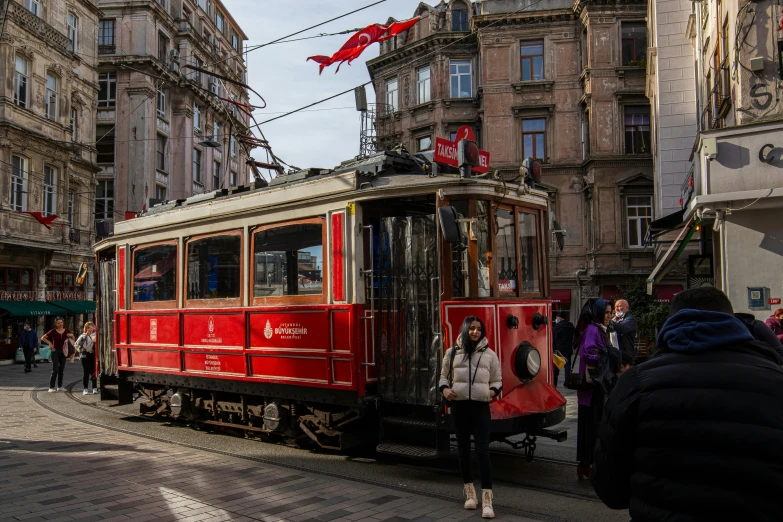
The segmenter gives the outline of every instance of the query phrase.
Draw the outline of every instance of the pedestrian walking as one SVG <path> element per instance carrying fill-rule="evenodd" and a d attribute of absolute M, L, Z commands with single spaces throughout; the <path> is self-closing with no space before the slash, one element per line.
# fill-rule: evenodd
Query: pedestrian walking
<path fill-rule="evenodd" d="M 608 399 L 596 446 L 593 483 L 597 494 L 612 509 L 629 509 L 633 522 L 742 520 L 775 521 L 781 519 L 780 494 L 783 489 L 783 452 L 779 449 L 783 435 L 783 359 L 766 343 L 756 340 L 746 326 L 734 316 L 731 302 L 719 289 L 705 287 L 686 290 L 673 297 L 669 317 L 658 336 L 656 353 L 644 364 L 631 367 L 622 377 Z"/>
<path fill-rule="evenodd" d="M 747 313 L 734 313 L 735 317 L 739 319 L 747 327 L 754 339 L 764 342 L 771 347 L 780 355 L 783 357 L 783 345 L 779 339 L 768 324 L 762 321 L 756 319 L 754 315 Z"/>
<path fill-rule="evenodd" d="M 598 299 L 587 303 L 579 320 L 576 329 L 581 335 L 581 341 L 578 348 L 579 366 L 574 371 L 586 376 L 590 375 L 590 370 L 596 370 L 603 351 L 604 359 L 608 361 L 608 352 L 611 347 L 607 331 L 607 327 L 613 315 L 611 302 L 604 299 Z M 603 387 L 597 384 L 592 376 L 584 382 L 593 382 L 593 384 L 577 390 L 577 423 L 577 474 L 580 480 L 586 476 L 591 476 L 593 460 L 593 451 L 604 404 L 604 394 Z"/>
<path fill-rule="evenodd" d="M 464 508 L 469 509 L 477 509 L 477 500 L 471 468 L 471 453 L 470 438 L 473 434 L 475 448 L 479 456 L 481 487 L 482 491 L 482 518 L 494 518 L 491 467 L 489 452 L 490 422 L 491 418 L 489 402 L 500 393 L 502 386 L 502 379 L 499 361 L 494 351 L 489 347 L 484 324 L 478 317 L 470 316 L 465 318 L 455 345 L 446 352 L 442 366 L 439 387 L 445 399 L 449 402 L 458 444 L 460 469 L 463 477 L 465 499 Z"/>
<path fill-rule="evenodd" d="M 636 319 L 630 312 L 630 304 L 625 300 L 621 299 L 615 302 L 614 313 L 612 320 L 612 325 L 617 335 L 619 346 L 616 347 L 622 352 L 628 353 L 632 358 L 635 357 L 635 345 L 638 328 L 638 324 Z"/>
<path fill-rule="evenodd" d="M 49 346 L 51 350 L 52 372 L 50 382 L 49 392 L 64 391 L 62 386 L 66 359 L 68 355 L 68 351 L 67 340 L 74 340 L 74 335 L 64 327 L 64 319 L 58 316 L 55 320 L 55 328 L 46 333 L 40 340 Z"/>
<path fill-rule="evenodd" d="M 563 368 L 564 376 L 566 376 L 570 373 L 571 359 L 573 354 L 574 336 L 576 330 L 574 325 L 567 319 L 567 315 L 565 311 L 559 311 L 556 317 L 556 323 L 553 329 L 553 349 L 560 352 L 567 362 Z M 553 381 L 556 388 L 557 385 L 560 369 L 553 365 Z"/>
<path fill-rule="evenodd" d="M 36 332 L 32 329 L 29 321 L 25 321 L 20 336 L 20 343 L 19 348 L 23 351 L 25 362 L 24 372 L 28 373 L 32 371 L 31 366 L 35 364 L 35 353 L 37 352 L 39 344 L 39 340 Z"/>
<path fill-rule="evenodd" d="M 92 386 L 91 393 L 97 394 L 97 379 L 95 373 L 95 354 L 94 350 L 95 344 L 95 327 L 94 323 L 87 321 L 83 328 L 83 332 L 75 342 L 75 346 L 78 351 L 83 370 L 83 396 L 89 393 L 87 384 L 91 381 Z"/>
<path fill-rule="evenodd" d="M 780 342 L 783 343 L 783 308 L 779 308 L 766 320 L 766 324 L 772 331 Z"/>

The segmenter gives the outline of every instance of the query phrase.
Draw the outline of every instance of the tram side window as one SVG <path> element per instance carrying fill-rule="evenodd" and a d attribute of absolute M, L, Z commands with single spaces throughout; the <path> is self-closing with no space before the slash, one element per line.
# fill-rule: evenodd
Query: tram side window
<path fill-rule="evenodd" d="M 135 249 L 133 253 L 134 278 L 133 287 L 134 302 L 172 301 L 176 300 L 176 276 L 177 246 L 172 244 L 163 244 Z"/>
<path fill-rule="evenodd" d="M 241 281 L 241 237 L 238 233 L 230 235 L 219 235 L 188 241 L 187 254 L 188 265 L 187 280 L 187 299 L 227 299 L 240 297 Z"/>
<path fill-rule="evenodd" d="M 522 272 L 521 283 L 523 292 L 539 292 L 540 288 L 539 277 L 537 219 L 535 214 L 523 212 L 518 212 L 518 227 L 520 238 L 520 257 Z"/>
<path fill-rule="evenodd" d="M 254 234 L 254 297 L 271 297 L 301 295 L 320 295 L 323 291 L 322 271 L 323 267 L 323 226 L 319 223 L 300 223 L 259 231 Z"/>
<path fill-rule="evenodd" d="M 514 296 L 518 295 L 517 283 L 517 263 L 515 229 L 513 211 L 499 208 L 496 212 L 496 243 L 497 253 L 495 262 L 498 279 L 498 285 L 499 295 L 504 296 Z"/>

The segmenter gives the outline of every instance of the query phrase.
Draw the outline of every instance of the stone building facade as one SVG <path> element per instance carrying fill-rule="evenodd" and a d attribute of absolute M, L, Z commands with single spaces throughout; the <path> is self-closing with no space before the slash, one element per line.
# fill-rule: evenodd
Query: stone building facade
<path fill-rule="evenodd" d="M 51 324 L 53 315 L 67 315 L 71 328 L 85 319 L 83 301 L 92 300 L 91 269 L 84 281 L 78 282 L 78 273 L 84 263 L 92 264 L 91 246 L 93 237 L 93 201 L 97 168 L 94 141 L 98 86 L 96 31 L 99 12 L 96 0 L 41 1 L 37 0 L 11 0 L 4 9 L 4 19 L 0 21 L 0 77 L 6 78 L 0 96 L 0 244 L 0 352 L 4 346 L 3 339 L 10 335 L 12 349 L 23 319 L 31 319 L 40 332 Z M 51 223 L 49 229 L 33 216 L 23 212 L 40 212 L 43 219 Z M 51 301 L 66 307 L 55 307 Z"/>
<path fill-rule="evenodd" d="M 248 179 L 248 156 L 236 137 L 247 132 L 248 117 L 230 103 L 219 98 L 248 104 L 248 91 L 230 80 L 245 84 L 247 76 L 242 50 L 246 37 L 236 21 L 219 0 L 158 0 L 138 1 L 98 0 L 103 13 L 98 23 L 99 90 L 97 116 L 98 185 L 96 192 L 96 220 L 115 221 L 130 217 L 154 201 L 180 199 L 196 194 L 246 183 Z M 185 65 L 203 67 L 227 80 L 189 69 Z"/>
<path fill-rule="evenodd" d="M 645 277 L 652 267 L 653 255 L 643 240 L 654 214 L 649 102 L 645 96 L 646 58 L 646 2 L 642 0 L 618 1 L 548 0 L 532 3 L 521 0 L 488 0 L 473 4 L 460 0 L 431 5 L 421 4 L 413 15 L 423 17 L 412 30 L 382 44 L 380 56 L 367 63 L 376 90 L 378 142 L 385 147 L 401 144 L 410 150 L 427 150 L 436 136 L 452 139 L 459 126 L 468 125 L 474 128 L 480 147 L 490 152 L 490 170 L 497 170 L 508 179 L 515 179 L 525 157 L 540 158 L 544 164 L 541 187 L 550 194 L 550 230 L 565 230 L 562 250 L 552 234 L 549 253 L 552 295 L 556 308 L 569 310 L 574 318 L 584 298 L 620 295 L 617 287 L 633 276 Z"/>

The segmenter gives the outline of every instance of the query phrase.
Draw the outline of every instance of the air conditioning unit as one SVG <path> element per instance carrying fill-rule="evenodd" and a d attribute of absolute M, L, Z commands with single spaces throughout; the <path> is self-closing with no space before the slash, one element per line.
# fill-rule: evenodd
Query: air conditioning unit
<path fill-rule="evenodd" d="M 218 85 L 217 81 L 213 80 L 211 80 L 207 83 L 209 83 L 209 91 L 214 94 L 218 94 Z"/>
<path fill-rule="evenodd" d="M 176 49 L 171 49 L 169 52 L 169 62 L 179 62 L 180 54 L 179 56 L 179 51 Z"/>

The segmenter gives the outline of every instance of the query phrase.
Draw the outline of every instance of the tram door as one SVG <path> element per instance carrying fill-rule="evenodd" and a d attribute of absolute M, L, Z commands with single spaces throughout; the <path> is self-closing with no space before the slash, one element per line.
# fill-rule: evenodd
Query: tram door
<path fill-rule="evenodd" d="M 376 360 L 378 367 L 378 391 L 385 401 L 394 403 L 425 406 L 435 404 L 440 352 L 439 325 L 437 231 L 434 214 L 397 217 L 370 218 L 373 252 L 373 281 L 367 280 L 367 288 L 374 293 L 365 301 L 373 307 Z"/>

